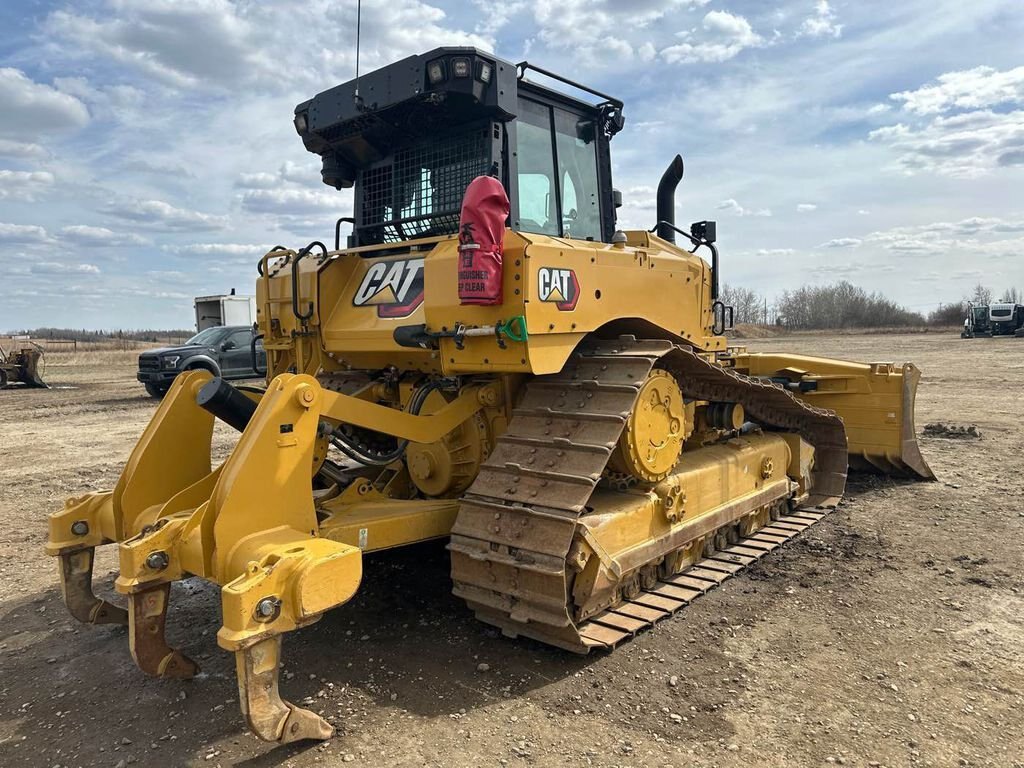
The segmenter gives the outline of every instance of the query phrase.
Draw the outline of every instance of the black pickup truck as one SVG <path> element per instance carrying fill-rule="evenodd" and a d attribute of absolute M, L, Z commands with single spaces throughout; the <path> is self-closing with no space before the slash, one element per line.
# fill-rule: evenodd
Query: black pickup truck
<path fill-rule="evenodd" d="M 266 367 L 266 359 L 261 340 L 256 341 L 256 368 L 253 367 L 253 347 L 254 329 L 247 326 L 218 326 L 205 329 L 179 346 L 145 351 L 139 356 L 137 379 L 145 385 L 146 390 L 152 397 L 162 398 L 177 375 L 187 370 L 204 369 L 226 379 L 242 379 L 263 377 Z"/>

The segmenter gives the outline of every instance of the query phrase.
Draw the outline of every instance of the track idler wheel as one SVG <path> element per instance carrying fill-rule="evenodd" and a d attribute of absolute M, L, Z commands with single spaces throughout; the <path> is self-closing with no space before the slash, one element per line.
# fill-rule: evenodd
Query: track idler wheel
<path fill-rule="evenodd" d="M 316 713 L 296 706 L 282 699 L 279 692 L 279 674 L 281 650 L 281 635 L 273 635 L 235 652 L 240 705 L 243 715 L 253 732 L 262 740 L 288 743 L 303 740 L 325 740 L 334 735 L 334 728 Z"/>
<path fill-rule="evenodd" d="M 649 483 L 655 483 L 667 477 L 677 462 L 684 442 L 692 430 L 692 417 L 688 418 L 687 408 L 680 388 L 674 376 L 665 370 L 654 368 L 642 385 L 617 445 L 609 461 L 609 468 Z"/>

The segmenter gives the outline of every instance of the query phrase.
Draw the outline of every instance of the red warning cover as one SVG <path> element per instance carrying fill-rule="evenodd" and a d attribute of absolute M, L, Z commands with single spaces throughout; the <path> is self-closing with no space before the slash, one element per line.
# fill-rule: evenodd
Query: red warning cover
<path fill-rule="evenodd" d="M 508 197 L 500 181 L 493 176 L 481 176 L 474 179 L 467 187 L 461 209 L 459 236 L 458 290 L 460 303 L 464 305 L 496 305 L 502 303 L 502 264 L 505 224 L 510 209 Z"/>

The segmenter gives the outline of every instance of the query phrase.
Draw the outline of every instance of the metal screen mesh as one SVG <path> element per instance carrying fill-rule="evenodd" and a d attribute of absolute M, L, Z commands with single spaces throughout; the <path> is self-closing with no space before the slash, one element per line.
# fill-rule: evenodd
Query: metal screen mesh
<path fill-rule="evenodd" d="M 490 165 L 489 126 L 483 125 L 439 138 L 433 138 L 396 151 L 392 158 L 384 164 L 361 172 L 360 196 L 361 206 L 358 226 L 360 242 L 366 244 L 398 241 L 432 235 L 453 234 L 457 232 L 462 199 L 467 185 L 477 176 L 487 173 Z"/>

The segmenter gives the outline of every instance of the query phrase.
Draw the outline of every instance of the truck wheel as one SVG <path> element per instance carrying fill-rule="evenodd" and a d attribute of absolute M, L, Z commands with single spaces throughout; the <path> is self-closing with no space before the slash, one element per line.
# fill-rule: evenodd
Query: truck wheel
<path fill-rule="evenodd" d="M 8 376 L 6 371 L 0 368 L 0 390 L 6 387 L 8 383 Z"/>
<path fill-rule="evenodd" d="M 152 397 L 158 399 L 162 399 L 165 395 L 167 390 L 153 383 L 145 383 L 146 392 Z"/>

